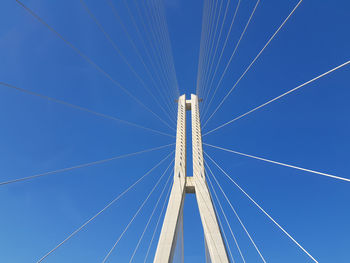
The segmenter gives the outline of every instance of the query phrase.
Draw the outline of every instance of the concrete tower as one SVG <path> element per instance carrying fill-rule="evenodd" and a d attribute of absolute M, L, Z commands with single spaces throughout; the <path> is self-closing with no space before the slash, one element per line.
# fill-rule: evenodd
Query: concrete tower
<path fill-rule="evenodd" d="M 191 100 L 186 100 L 185 95 L 180 96 L 178 103 L 177 130 L 176 139 L 175 167 L 174 168 L 174 180 L 157 248 L 154 260 L 154 263 L 169 263 L 173 261 L 176 245 L 180 245 L 183 258 L 183 207 L 186 194 L 195 194 L 199 210 L 204 233 L 206 250 L 206 256 L 207 262 L 218 263 L 228 263 L 229 261 L 225 245 L 222 237 L 217 218 L 207 184 L 205 175 L 202 145 L 202 139 L 199 112 L 198 96 L 191 94 Z M 191 109 L 192 130 L 193 177 L 186 177 L 186 111 Z"/>

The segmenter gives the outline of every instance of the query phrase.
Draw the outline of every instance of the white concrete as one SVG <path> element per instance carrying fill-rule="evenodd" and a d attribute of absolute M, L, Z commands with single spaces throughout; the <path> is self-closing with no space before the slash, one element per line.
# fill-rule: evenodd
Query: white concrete
<path fill-rule="evenodd" d="M 174 180 L 162 228 L 154 260 L 155 263 L 161 263 L 172 262 L 176 245 L 176 238 L 178 233 L 183 233 L 183 231 L 178 232 L 178 228 L 183 226 L 182 220 L 183 206 L 185 195 L 186 171 L 186 104 L 185 95 L 181 95 L 178 101 L 178 114 L 177 127 L 176 144 L 174 174 Z"/>
<path fill-rule="evenodd" d="M 229 261 L 226 249 L 216 215 L 205 177 L 202 143 L 199 109 L 198 100 L 197 96 L 192 94 L 191 97 L 191 108 L 192 130 L 192 144 L 193 166 L 193 175 L 195 187 L 195 192 L 198 205 L 203 228 L 204 232 L 206 248 L 209 255 L 207 255 L 207 262 L 218 263 L 228 263 Z"/>
<path fill-rule="evenodd" d="M 205 238 L 206 256 L 207 262 L 218 263 L 228 263 L 229 261 L 218 223 L 205 177 L 202 144 L 202 139 L 199 114 L 198 96 L 191 94 L 191 100 L 186 100 L 183 94 L 178 101 L 178 116 L 174 175 L 174 181 L 157 248 L 154 263 L 169 263 L 173 260 L 178 234 L 183 232 L 183 206 L 186 193 L 195 193 L 198 205 Z M 192 128 L 192 142 L 193 164 L 193 177 L 186 177 L 186 110 L 191 110 Z M 183 243 L 183 235 L 178 239 Z"/>

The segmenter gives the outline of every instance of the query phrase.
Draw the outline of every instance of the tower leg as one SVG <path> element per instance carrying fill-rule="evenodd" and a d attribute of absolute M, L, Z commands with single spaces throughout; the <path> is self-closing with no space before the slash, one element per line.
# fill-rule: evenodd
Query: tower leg
<path fill-rule="evenodd" d="M 218 263 L 229 262 L 228 256 L 219 225 L 205 177 L 201 132 L 199 110 L 198 100 L 197 96 L 192 94 L 191 97 L 191 108 L 192 130 L 192 142 L 193 164 L 193 176 L 195 188 L 195 192 L 198 205 L 204 233 L 206 248 L 207 252 L 206 253 L 207 262 Z"/>
<path fill-rule="evenodd" d="M 176 147 L 175 155 L 174 178 L 173 184 L 164 220 L 155 256 L 154 263 L 163 263 L 172 262 L 174 255 L 178 233 L 184 234 L 181 228 L 183 227 L 182 219 L 183 221 L 183 207 L 185 196 L 186 174 L 186 102 L 185 95 L 183 95 L 179 98 L 178 105 L 178 117 L 177 124 Z"/>

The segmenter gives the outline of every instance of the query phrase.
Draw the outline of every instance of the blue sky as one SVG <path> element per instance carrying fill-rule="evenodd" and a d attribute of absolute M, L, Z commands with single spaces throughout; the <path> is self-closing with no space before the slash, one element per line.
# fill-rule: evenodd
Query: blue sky
<path fill-rule="evenodd" d="M 127 158 L 18 183 L 0 186 L 0 262 L 34 262 L 50 250 L 173 150 L 173 146 Z M 0 179 L 5 181 L 173 143 L 174 138 L 157 134 L 113 121 L 0 86 Z M 298 166 L 349 178 L 350 167 L 347 159 L 350 142 L 349 65 L 320 79 L 250 115 L 205 137 L 204 142 Z M 2 1 L 0 11 L 0 81 L 170 134 L 174 133 L 72 50 L 69 46 L 31 16 L 16 1 Z M 204 146 L 204 150 L 295 238 L 320 262 L 348 263 L 350 257 L 349 250 L 350 240 L 349 183 L 259 161 L 224 152 Z M 347 0 L 329 1 L 304 0 L 297 10 L 205 128 L 205 132 L 349 60 L 350 41 L 348 12 L 350 4 Z M 24 3 L 117 81 L 163 119 L 167 117 L 135 77 L 78 1 L 59 1 L 25 0 Z M 171 161 L 170 157 L 141 183 L 97 218 L 82 231 L 47 258 L 46 262 L 101 262 L 137 209 Z M 195 93 L 201 28 L 202 1 L 165 0 L 165 9 L 177 77 L 181 95 Z M 213 164 L 207 161 L 263 254 L 267 262 L 313 262 L 262 214 Z M 267 0 L 260 3 L 213 102 L 212 112 L 298 1 Z M 86 0 L 88 5 L 139 75 L 143 77 L 147 86 L 151 86 L 151 81 L 107 2 Z M 165 183 L 167 176 L 161 182 L 110 257 L 110 262 L 129 262 L 130 257 Z M 204 262 L 204 240 L 194 196 L 187 196 L 185 206 L 185 262 Z M 261 261 L 221 194 L 219 196 L 247 262 Z M 223 57 L 227 61 L 256 1 L 243 0 Z M 143 262 L 160 210 L 159 206 L 133 262 Z M 130 34 L 138 39 L 123 1 L 113 1 Z M 236 262 L 241 262 L 226 224 L 224 228 Z M 167 96 L 168 104 L 175 99 L 169 86 L 158 86 Z M 188 176 L 191 172 L 190 137 L 188 143 Z M 149 257 L 150 263 L 154 254 L 156 242 L 154 242 Z M 145 57 L 145 49 L 140 41 L 136 42 Z M 160 75 L 164 73 L 164 68 L 155 67 Z M 217 71 L 222 72 L 225 66 L 223 62 Z M 152 33 L 142 30 L 143 37 Z M 224 32 L 228 31 L 229 23 L 224 25 Z M 135 6 L 131 3 L 131 11 L 136 12 Z M 137 23 L 142 20 L 134 13 Z M 230 16 L 235 11 L 229 8 Z"/>

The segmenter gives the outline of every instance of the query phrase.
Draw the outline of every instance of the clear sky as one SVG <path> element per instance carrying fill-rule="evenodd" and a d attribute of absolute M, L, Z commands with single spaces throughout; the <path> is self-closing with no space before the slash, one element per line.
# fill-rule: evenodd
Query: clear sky
<path fill-rule="evenodd" d="M 172 145 L 158 150 L 30 180 L 0 186 L 0 262 L 9 263 L 36 262 L 70 234 L 169 154 L 172 154 L 140 183 L 43 262 L 61 263 L 80 262 L 101 262 L 174 157 Z M 34 175 L 174 143 L 173 137 L 128 125 L 28 94 L 0 85 L 0 182 Z M 250 154 L 350 179 L 348 155 L 350 144 L 350 93 L 349 88 L 350 66 L 346 66 L 251 114 L 204 137 L 203 142 Z M 174 131 L 129 96 L 110 79 L 76 53 L 71 47 L 32 16 L 15 1 L 2 1 L 0 5 L 0 81 L 8 84 L 172 135 Z M 161 39 L 152 46 L 147 42 L 162 25 L 155 22 L 155 12 L 145 10 L 140 0 L 127 2 L 146 45 L 139 38 L 123 0 L 112 1 L 149 70 L 145 69 L 108 1 L 85 0 L 87 5 L 144 83 L 135 76 L 78 0 L 66 1 L 22 0 L 25 4 L 149 109 L 168 122 L 167 111 L 174 118 L 175 95 L 169 57 L 161 56 L 168 46 Z M 241 156 L 204 146 L 206 152 L 319 262 L 350 263 L 350 183 Z M 349 60 L 350 56 L 349 12 L 350 2 L 345 0 L 304 0 L 292 16 L 230 95 L 205 128 L 206 132 L 293 88 Z M 189 96 L 196 91 L 202 18 L 203 0 L 164 0 L 165 13 L 180 93 Z M 308 262 L 313 261 L 262 213 L 208 160 L 210 166 L 267 262 L 283 263 Z M 299 1 L 293 0 L 261 0 L 208 111 L 213 111 L 275 31 Z M 128 262 L 151 213 L 164 187 L 165 191 L 132 262 L 143 262 L 168 188 L 165 183 L 172 171 L 170 167 L 140 213 L 112 252 L 108 262 Z M 204 262 L 204 241 L 199 215 L 194 196 L 186 196 L 184 226 L 185 262 Z M 257 1 L 242 0 L 214 83 L 218 80 Z M 223 196 L 215 187 L 246 262 L 262 262 Z M 238 1 L 231 0 L 222 36 L 217 45 L 220 52 Z M 224 231 L 236 262 L 243 262 L 225 223 Z M 147 261 L 152 262 L 159 233 L 159 226 Z M 188 176 L 192 174 L 190 137 L 188 143 Z M 161 108 L 143 86 L 149 87 L 161 103 Z M 148 22 L 142 30 L 142 19 Z M 157 84 L 153 85 L 152 76 Z"/>

